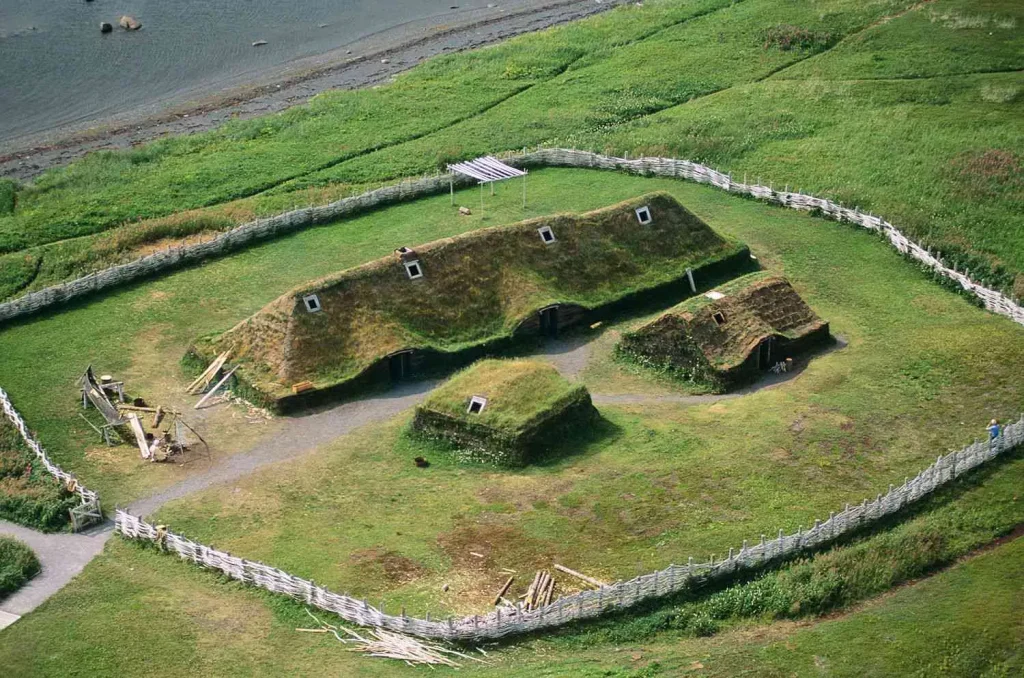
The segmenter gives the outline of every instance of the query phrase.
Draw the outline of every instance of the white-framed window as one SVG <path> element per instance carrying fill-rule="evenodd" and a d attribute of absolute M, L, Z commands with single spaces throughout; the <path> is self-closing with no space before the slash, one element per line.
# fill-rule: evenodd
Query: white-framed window
<path fill-rule="evenodd" d="M 542 240 L 545 244 L 549 244 L 554 243 L 556 239 L 552 229 L 548 226 L 543 226 L 538 228 L 538 232 Z"/>
<path fill-rule="evenodd" d="M 638 220 L 641 225 L 645 225 L 652 222 L 652 217 L 649 206 L 646 205 L 635 209 L 635 212 Z"/>
<path fill-rule="evenodd" d="M 726 315 L 722 311 L 718 311 L 713 313 L 712 317 L 716 324 L 720 326 L 726 323 Z"/>
<path fill-rule="evenodd" d="M 303 297 L 303 301 L 308 312 L 315 313 L 322 310 L 322 306 L 318 297 L 316 294 L 311 294 Z"/>
<path fill-rule="evenodd" d="M 407 274 L 410 279 L 417 279 L 423 277 L 423 272 L 421 264 L 419 260 L 404 262 L 404 264 Z"/>
<path fill-rule="evenodd" d="M 472 396 L 466 413 L 473 414 L 480 414 L 486 406 L 488 401 L 486 397 L 478 396 Z"/>

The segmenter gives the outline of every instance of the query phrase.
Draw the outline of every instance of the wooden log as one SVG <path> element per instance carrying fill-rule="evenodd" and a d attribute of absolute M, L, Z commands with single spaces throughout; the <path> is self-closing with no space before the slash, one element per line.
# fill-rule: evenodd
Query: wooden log
<path fill-rule="evenodd" d="M 544 597 L 543 604 L 545 607 L 551 604 L 555 582 L 554 578 L 549 576 L 547 590 Z"/>
<path fill-rule="evenodd" d="M 559 571 L 576 577 L 598 588 L 608 587 L 609 584 L 588 576 L 559 564 L 555 564 L 554 568 Z"/>
<path fill-rule="evenodd" d="M 151 428 L 156 429 L 159 425 L 164 415 L 163 411 L 162 406 L 158 406 L 155 411 Z"/>
<path fill-rule="evenodd" d="M 502 598 L 508 590 L 513 582 L 515 577 L 514 576 L 510 576 L 495 597 L 492 606 L 497 606 L 501 602 Z"/>
<path fill-rule="evenodd" d="M 238 368 L 237 364 L 207 393 L 203 397 L 194 407 L 194 409 L 198 409 L 220 389 L 234 373 Z"/>

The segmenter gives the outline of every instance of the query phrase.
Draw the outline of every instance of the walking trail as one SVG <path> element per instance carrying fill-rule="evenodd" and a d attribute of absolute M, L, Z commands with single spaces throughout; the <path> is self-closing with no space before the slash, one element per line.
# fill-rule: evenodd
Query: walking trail
<path fill-rule="evenodd" d="M 234 455 L 205 471 L 131 503 L 126 509 L 135 515 L 148 516 L 168 502 L 202 491 L 214 485 L 228 483 L 249 475 L 268 465 L 293 459 L 311 453 L 318 447 L 368 424 L 388 419 L 418 404 L 438 382 L 432 380 L 401 385 L 381 394 L 350 402 L 299 417 L 287 418 L 284 429 L 245 452 Z M 12 595 L 0 601 L 0 630 L 40 605 L 69 582 L 101 551 L 113 532 L 113 523 L 109 521 L 77 534 L 45 534 L 0 520 L 0 535 L 11 535 L 32 547 L 42 565 L 42 572 Z M 592 396 L 595 403 L 620 404 L 654 403 L 703 404 L 738 397 L 780 384 L 797 376 L 799 369 L 790 373 L 767 376 L 754 385 L 729 394 L 709 395 L 690 395 L 596 394 Z M 593 349 L 594 336 L 580 335 L 548 342 L 535 356 L 546 358 L 566 377 L 575 378 L 589 362 Z"/>

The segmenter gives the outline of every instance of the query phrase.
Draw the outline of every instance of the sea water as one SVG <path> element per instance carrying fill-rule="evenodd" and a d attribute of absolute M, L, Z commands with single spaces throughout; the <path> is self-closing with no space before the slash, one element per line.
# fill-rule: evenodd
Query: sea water
<path fill-rule="evenodd" d="M 329 52 L 390 28 L 422 20 L 436 26 L 492 4 L 484 0 L 99 0 L 0 0 L 0 141 L 148 107 L 195 93 L 207 93 L 253 80 L 292 61 Z M 117 25 L 121 15 L 131 15 L 143 23 L 140 31 L 125 31 Z M 100 22 L 111 22 L 115 30 L 108 34 L 100 33 Z M 267 41 L 265 45 L 254 47 L 256 41 Z"/>

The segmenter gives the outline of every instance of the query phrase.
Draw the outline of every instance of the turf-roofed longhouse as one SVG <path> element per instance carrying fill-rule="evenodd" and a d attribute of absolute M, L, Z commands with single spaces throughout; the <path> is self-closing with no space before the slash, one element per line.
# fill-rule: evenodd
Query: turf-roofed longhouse
<path fill-rule="evenodd" d="M 625 333 L 619 347 L 620 353 L 642 364 L 668 369 L 682 377 L 723 389 L 751 380 L 759 373 L 830 340 L 828 323 L 817 316 L 785 278 L 764 271 L 743 276 L 706 293 L 687 300 L 634 331 Z"/>
<path fill-rule="evenodd" d="M 317 392 L 400 375 L 522 335 L 549 332 L 589 317 L 597 310 L 655 293 L 668 293 L 676 299 L 690 293 L 685 271 L 692 268 L 698 282 L 732 275 L 749 265 L 749 251 L 740 243 L 720 236 L 668 194 L 655 193 L 581 215 L 563 214 L 478 230 L 422 245 L 399 242 L 393 255 L 314 281 L 290 291 L 223 335 L 200 341 L 196 349 L 204 358 L 229 349 L 240 366 L 240 377 L 274 404 L 290 398 L 292 385 L 309 380 Z"/>
<path fill-rule="evenodd" d="M 462 458 L 505 466 L 523 465 L 575 431 L 592 423 L 597 415 L 586 387 L 568 382 L 549 364 L 528 360 L 483 360 L 462 371 L 433 391 L 424 403 L 416 408 L 413 429 L 420 436 L 443 441 L 453 446 Z"/>

